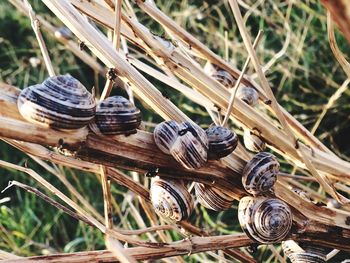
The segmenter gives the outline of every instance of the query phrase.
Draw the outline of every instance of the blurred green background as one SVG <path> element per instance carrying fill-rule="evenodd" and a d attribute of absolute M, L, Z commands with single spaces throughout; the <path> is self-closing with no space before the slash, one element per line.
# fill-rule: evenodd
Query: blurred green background
<path fill-rule="evenodd" d="M 263 0 L 255 1 L 239 1 L 244 18 L 252 36 L 256 35 L 259 29 L 264 29 L 264 36 L 257 50 L 261 63 L 266 65 L 276 54 L 280 55 L 265 73 L 280 104 L 285 108 L 308 129 L 312 130 L 326 104 L 339 87 L 344 83 L 346 77 L 333 55 L 328 44 L 325 10 L 318 1 L 285 1 Z M 57 252 L 71 252 L 104 248 L 103 234 L 71 218 L 36 197 L 19 189 L 12 188 L 0 195 L 0 249 L 24 256 L 35 255 Z M 226 58 L 238 68 L 242 67 L 247 54 L 230 10 L 226 1 L 171 1 L 155 1 L 161 9 L 219 55 Z M 7 1 L 0 1 L 0 81 L 22 88 L 42 81 L 48 76 L 44 65 L 33 66 L 30 62 L 31 57 L 42 58 L 29 19 L 21 14 Z M 349 160 L 350 154 L 349 126 L 350 106 L 349 101 L 350 90 L 346 89 L 326 113 L 315 133 L 317 137 L 343 159 Z M 90 89 L 94 86 L 102 90 L 105 80 L 44 31 L 44 35 L 56 72 L 63 73 L 70 73 Z M 235 209 L 224 212 L 213 212 L 198 206 L 191 220 L 199 226 L 211 229 L 217 234 L 240 232 Z M 57 170 L 64 174 L 74 186 L 99 212 L 103 213 L 103 200 L 99 179 L 95 175 L 57 166 Z M 59 180 L 21 152 L 1 141 L 0 146 L 0 159 L 32 168 L 68 195 L 70 194 Z M 185 112 L 204 127 L 210 124 L 210 120 L 205 111 L 182 96 L 150 78 L 153 83 Z M 120 227 L 136 227 L 135 220 L 129 211 L 127 189 L 113 184 L 115 223 Z M 16 180 L 37 187 L 36 183 L 25 174 L 5 169 L 0 169 L 0 189 L 5 188 L 10 180 Z M 40 1 L 31 1 L 35 11 L 56 25 L 62 25 Z M 279 262 L 268 247 L 262 245 L 254 255 L 260 262 Z M 140 10 L 135 9 L 138 17 L 141 22 L 159 34 L 163 33 L 161 27 Z M 161 121 L 160 117 L 145 108 L 138 102 L 143 114 L 143 120 L 156 123 Z M 350 54 L 350 46 L 340 33 L 336 32 L 338 46 L 346 55 Z M 185 258 L 193 262 L 215 260 L 208 255 L 198 254 Z M 348 257 L 345 253 L 340 253 L 330 262 L 338 262 Z M 134 205 L 143 213 L 136 198 L 131 196 Z M 228 53 L 225 52 L 225 31 L 228 37 Z M 251 66 L 250 73 L 254 73 Z"/>

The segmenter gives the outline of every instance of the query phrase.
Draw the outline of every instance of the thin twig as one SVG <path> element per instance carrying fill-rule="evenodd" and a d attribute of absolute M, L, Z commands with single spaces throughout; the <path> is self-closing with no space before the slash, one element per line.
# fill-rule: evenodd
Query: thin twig
<path fill-rule="evenodd" d="M 239 86 L 247 69 L 250 62 L 251 58 L 249 55 L 248 58 L 246 60 L 242 70 L 239 77 L 238 78 L 233 89 L 233 93 L 232 93 L 229 101 L 228 108 L 221 126 L 225 127 L 231 115 L 231 110 L 232 112 L 234 102 L 238 89 Z M 255 49 L 259 43 L 263 35 L 263 31 L 261 30 L 259 30 L 258 34 L 255 39 L 254 41 L 253 48 Z"/>
<path fill-rule="evenodd" d="M 105 222 L 105 224 L 107 229 L 111 229 L 113 228 L 112 211 L 111 199 L 110 182 L 107 178 L 106 172 L 106 168 L 102 165 L 100 167 L 101 182 L 103 191 L 104 208 Z"/>
<path fill-rule="evenodd" d="M 52 78 L 55 74 L 50 57 L 49 56 L 47 48 L 44 40 L 42 35 L 40 31 L 40 23 L 38 19 L 37 19 L 32 7 L 28 1 L 24 0 L 29 12 L 29 17 L 31 21 L 31 24 L 35 34 L 41 50 L 45 63 L 47 69 L 49 74 Z"/>

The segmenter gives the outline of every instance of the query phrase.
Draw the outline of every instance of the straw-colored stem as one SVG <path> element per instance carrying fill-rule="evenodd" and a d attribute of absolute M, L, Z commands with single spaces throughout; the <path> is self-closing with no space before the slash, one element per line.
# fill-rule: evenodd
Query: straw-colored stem
<path fill-rule="evenodd" d="M 234 102 L 239 86 L 244 75 L 245 74 L 251 59 L 250 55 L 246 60 L 240 75 L 236 81 L 229 102 L 226 114 L 222 123 L 221 126 L 225 127 L 226 126 L 232 111 Z M 254 41 L 253 48 L 255 49 L 260 41 L 263 34 L 263 30 L 259 30 L 258 34 L 255 40 Z"/>

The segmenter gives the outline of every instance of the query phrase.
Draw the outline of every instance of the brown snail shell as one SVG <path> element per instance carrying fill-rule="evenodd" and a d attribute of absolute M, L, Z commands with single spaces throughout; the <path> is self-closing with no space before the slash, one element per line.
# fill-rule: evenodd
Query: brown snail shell
<path fill-rule="evenodd" d="M 18 108 L 23 118 L 31 122 L 56 129 L 65 129 L 70 130 L 82 128 L 92 120 L 95 114 L 95 110 L 96 106 L 94 97 L 87 90 L 78 80 L 69 75 L 59 75 L 61 76 L 50 77 L 43 82 L 44 83 L 28 87 L 22 90 L 17 101 Z"/>
<path fill-rule="evenodd" d="M 170 149 L 175 142 L 177 138 L 179 130 L 179 124 L 176 122 L 172 120 L 168 121 L 165 121 L 161 123 L 160 123 L 155 127 L 153 135 L 154 136 L 154 140 L 157 146 L 162 152 L 166 154 L 170 154 Z"/>
<path fill-rule="evenodd" d="M 208 139 L 209 144 L 208 157 L 209 160 L 216 160 L 224 157 L 230 154 L 234 151 L 237 146 L 238 142 L 238 137 L 235 132 L 233 132 L 229 129 L 222 126 L 212 126 L 206 130 L 206 132 Z"/>
<path fill-rule="evenodd" d="M 243 230 L 249 237 L 258 242 L 266 244 L 271 244 L 279 242 L 286 238 L 290 231 L 292 226 L 292 214 L 291 210 L 287 204 L 279 199 L 260 196 L 261 197 L 253 197 L 247 196 L 240 200 L 238 208 L 238 219 Z"/>
<path fill-rule="evenodd" d="M 217 81 L 227 88 L 232 88 L 234 85 L 236 81 L 236 79 L 229 73 L 218 66 L 210 63 L 209 61 L 205 66 L 204 71 L 212 77 Z"/>
<path fill-rule="evenodd" d="M 232 205 L 234 201 L 234 199 L 227 194 L 223 190 L 216 187 L 200 183 L 195 183 L 194 186 L 197 199 L 201 205 L 209 209 L 216 210 L 214 211 L 219 211 L 228 210 Z"/>
<path fill-rule="evenodd" d="M 206 134 L 204 130 L 194 123 L 184 122 L 179 125 L 178 135 L 170 150 L 171 155 L 184 167 L 187 169 L 195 169 L 199 168 L 205 164 L 207 160 L 208 143 L 208 139 Z"/>
<path fill-rule="evenodd" d="M 253 133 L 248 129 L 244 129 L 243 141 L 246 149 L 253 152 L 260 152 L 265 150 L 266 148 L 266 144 L 263 139 L 262 139 L 257 135 Z"/>
<path fill-rule="evenodd" d="M 140 110 L 133 105 L 130 101 L 125 98 L 121 96 L 114 96 L 106 98 L 105 100 L 99 102 L 96 108 L 96 113 L 94 122 L 90 124 L 90 127 L 95 133 L 99 134 L 101 133 L 105 135 L 131 134 L 136 133 L 139 126 L 141 122 L 141 115 Z"/>
<path fill-rule="evenodd" d="M 157 176 L 157 177 L 152 178 L 152 181 L 150 191 L 150 195 L 151 201 L 156 213 L 164 219 L 168 219 L 174 221 L 179 221 L 187 219 L 191 214 L 193 210 L 194 205 L 193 200 L 191 196 L 183 182 L 184 181 L 178 180 L 162 179 Z"/>
<path fill-rule="evenodd" d="M 265 152 L 261 152 L 257 154 L 248 162 L 243 170 L 242 183 L 246 191 L 251 194 L 256 195 L 266 192 L 271 190 L 276 181 L 279 170 L 280 165 L 277 159 L 273 154 Z"/>
<path fill-rule="evenodd" d="M 253 107 L 257 105 L 259 97 L 258 93 L 254 88 L 247 86 L 242 86 L 238 88 L 236 96 L 249 105 Z"/>
<path fill-rule="evenodd" d="M 282 247 L 284 252 L 288 257 L 291 261 L 293 263 L 322 263 L 326 262 L 327 250 L 326 248 L 309 244 L 302 244 L 304 243 L 299 244 L 296 242 L 292 240 L 282 241 Z"/>

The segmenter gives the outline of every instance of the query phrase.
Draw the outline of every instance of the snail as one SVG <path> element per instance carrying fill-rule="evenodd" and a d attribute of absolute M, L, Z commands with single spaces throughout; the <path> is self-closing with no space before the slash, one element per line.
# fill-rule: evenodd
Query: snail
<path fill-rule="evenodd" d="M 206 130 L 206 132 L 208 139 L 209 144 L 208 159 L 212 160 L 216 160 L 226 156 L 233 152 L 237 146 L 238 142 L 238 136 L 233 132 L 229 129 L 222 126 L 213 126 Z"/>
<path fill-rule="evenodd" d="M 72 33 L 69 28 L 68 28 L 64 26 L 57 28 L 54 33 L 54 35 L 57 39 L 64 40 L 71 40 L 72 38 Z"/>
<path fill-rule="evenodd" d="M 200 183 L 195 183 L 194 185 L 196 196 L 200 204 L 205 207 L 216 211 L 220 211 L 229 209 L 232 206 L 234 199 L 227 194 L 223 190 L 216 187 L 207 185 Z"/>
<path fill-rule="evenodd" d="M 78 80 L 69 75 L 59 75 L 61 76 L 50 77 L 43 82 L 44 83 L 28 87 L 22 90 L 18 98 L 17 104 L 20 113 L 26 120 L 31 122 L 56 129 L 70 130 L 82 128 L 92 120 L 95 114 L 95 110 L 96 106 L 94 97 L 87 90 Z"/>
<path fill-rule="evenodd" d="M 266 145 L 262 138 L 257 135 L 253 132 L 248 129 L 244 129 L 244 132 L 243 139 L 245 147 L 250 151 L 255 152 L 260 152 L 265 150 L 266 149 Z"/>
<path fill-rule="evenodd" d="M 212 64 L 208 62 L 205 66 L 204 69 L 204 71 L 227 88 L 232 88 L 234 85 L 236 81 L 236 80 L 231 74 L 217 66 Z"/>
<path fill-rule="evenodd" d="M 141 117 L 140 110 L 133 105 L 130 101 L 125 98 L 121 96 L 113 96 L 107 98 L 99 103 L 96 108 L 96 113 L 94 122 L 90 123 L 90 127 L 95 133 L 100 134 L 110 135 L 127 134 L 131 134 L 135 133 L 141 122 Z"/>
<path fill-rule="evenodd" d="M 292 227 L 292 214 L 291 210 L 287 204 L 279 199 L 260 196 L 261 197 L 255 197 L 247 196 L 240 200 L 238 208 L 238 218 L 241 226 L 244 231 L 249 237 L 258 242 L 266 244 L 272 244 L 281 241 L 287 237 Z"/>
<path fill-rule="evenodd" d="M 170 149 L 176 140 L 179 131 L 179 127 L 178 123 L 172 120 L 168 121 L 165 121 L 157 125 L 154 130 L 153 137 L 154 135 L 154 140 L 157 146 L 162 152 L 166 154 L 170 154 Z"/>
<path fill-rule="evenodd" d="M 242 86 L 238 88 L 236 96 L 249 105 L 253 107 L 258 103 L 259 96 L 257 92 L 254 88 L 247 86 Z"/>
<path fill-rule="evenodd" d="M 208 139 L 206 134 L 204 130 L 194 123 L 184 122 L 179 125 L 178 135 L 175 140 L 170 149 L 171 154 L 181 165 L 187 169 L 195 169 L 199 168 L 205 164 L 207 160 L 208 144 Z"/>
<path fill-rule="evenodd" d="M 188 218 L 191 214 L 193 210 L 194 205 L 193 200 L 184 183 L 180 179 L 179 181 L 167 179 L 168 180 L 161 179 L 158 175 L 152 179 L 150 191 L 150 195 L 151 201 L 156 213 L 164 219 L 168 219 L 172 221 L 180 221 Z"/>
<path fill-rule="evenodd" d="M 339 209 L 341 208 L 341 204 L 336 200 L 332 198 L 329 198 L 327 202 L 327 207 L 330 208 L 334 208 Z"/>
<path fill-rule="evenodd" d="M 242 183 L 244 187 L 247 192 L 254 195 L 258 195 L 267 191 L 271 190 L 277 179 L 277 175 L 279 172 L 279 163 L 277 159 L 273 154 L 265 152 L 260 152 L 253 157 L 246 165 L 243 170 Z"/>
<path fill-rule="evenodd" d="M 293 263 L 322 263 L 326 262 L 327 250 L 326 248 L 319 246 L 315 246 L 310 244 L 304 243 L 306 244 L 299 244 L 296 242 L 292 240 L 282 241 L 282 247 L 284 252 L 288 257 L 291 261 Z"/>

